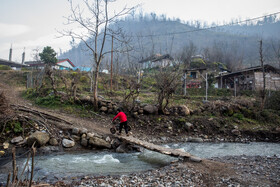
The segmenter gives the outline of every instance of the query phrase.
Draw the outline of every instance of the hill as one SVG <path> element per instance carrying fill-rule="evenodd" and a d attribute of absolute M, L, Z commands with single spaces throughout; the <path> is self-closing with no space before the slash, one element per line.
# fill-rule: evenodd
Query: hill
<path fill-rule="evenodd" d="M 280 41 L 279 32 L 280 32 L 280 21 L 274 20 L 258 22 L 257 24 L 249 23 L 245 25 L 236 25 L 220 27 L 213 26 L 213 27 L 202 28 L 199 24 L 181 23 L 180 20 L 152 19 L 148 18 L 138 19 L 127 18 L 109 27 L 113 28 L 121 28 L 126 33 L 125 37 L 131 39 L 129 44 L 133 50 L 129 52 L 129 60 L 126 54 L 119 54 L 118 59 L 126 68 L 132 63 L 136 63 L 142 59 L 156 53 L 169 54 L 178 60 L 183 61 L 182 55 L 192 48 L 192 55 L 202 54 L 210 61 L 214 62 L 217 61 L 222 62 L 230 68 L 236 67 L 238 62 L 238 67 L 251 66 L 259 64 L 259 40 L 262 39 L 265 51 L 265 55 L 268 63 L 276 65 L 275 55 L 272 48 L 272 41 Z M 83 43 L 79 43 L 70 50 L 62 54 L 59 58 L 69 58 L 78 66 L 88 66 L 92 64 L 92 60 Z M 105 49 L 110 50 L 112 41 L 110 37 L 105 44 Z M 114 46 L 119 46 L 118 42 L 114 40 Z M 106 68 L 106 63 L 103 63 L 103 68 Z"/>

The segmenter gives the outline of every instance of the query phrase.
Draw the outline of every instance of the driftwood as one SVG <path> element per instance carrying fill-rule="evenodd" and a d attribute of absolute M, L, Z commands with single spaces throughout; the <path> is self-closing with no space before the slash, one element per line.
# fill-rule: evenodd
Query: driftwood
<path fill-rule="evenodd" d="M 11 105 L 14 110 L 16 110 L 24 112 L 31 113 L 37 116 L 39 116 L 44 119 L 45 123 L 48 120 L 56 121 L 58 122 L 65 123 L 69 125 L 72 125 L 72 123 L 66 120 L 53 115 L 49 114 L 45 112 L 39 111 L 41 112 L 32 109 L 25 106 L 19 105 Z"/>

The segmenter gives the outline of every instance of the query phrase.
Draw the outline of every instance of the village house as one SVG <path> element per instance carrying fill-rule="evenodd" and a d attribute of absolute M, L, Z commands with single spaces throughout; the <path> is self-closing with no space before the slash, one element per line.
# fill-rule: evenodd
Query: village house
<path fill-rule="evenodd" d="M 61 70 L 71 70 L 75 68 L 75 65 L 68 59 L 58 59 L 57 63 L 54 65 L 53 66 L 54 69 Z M 39 69 L 43 69 L 45 64 L 43 63 L 45 62 L 39 61 L 25 61 L 24 64 L 25 64 L 32 68 Z"/>
<path fill-rule="evenodd" d="M 184 70 L 186 82 L 186 88 L 200 88 L 202 83 L 204 80 L 204 78 L 203 77 L 207 69 L 205 68 L 193 68 L 189 69 L 186 69 Z"/>
<path fill-rule="evenodd" d="M 173 58 L 168 54 L 164 55 L 158 54 L 154 54 L 156 55 L 153 55 L 147 58 L 140 61 L 139 62 L 141 65 L 142 63 L 142 69 L 152 68 L 157 67 L 164 67 L 168 66 L 172 64 Z"/>
<path fill-rule="evenodd" d="M 21 64 L 16 62 L 10 61 L 4 59 L 0 59 L 0 65 L 5 65 L 10 67 L 15 70 L 19 70 L 23 67 L 29 67 L 27 65 Z"/>
<path fill-rule="evenodd" d="M 217 75 L 216 79 L 218 83 L 218 88 L 226 88 L 238 91 L 245 90 L 252 90 L 254 91 L 263 89 L 263 71 L 261 66 L 255 66 L 257 67 L 252 67 L 248 68 L 238 71 L 230 73 L 221 73 L 218 77 Z M 265 75 L 265 79 L 266 89 L 269 90 L 280 90 L 280 70 L 272 66 L 268 65 L 264 65 Z"/>

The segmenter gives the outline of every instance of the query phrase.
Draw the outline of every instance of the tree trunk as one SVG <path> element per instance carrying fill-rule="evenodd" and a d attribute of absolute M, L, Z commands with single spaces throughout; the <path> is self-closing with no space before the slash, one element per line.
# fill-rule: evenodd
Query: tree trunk
<path fill-rule="evenodd" d="M 94 110 L 97 111 L 98 109 L 98 94 L 97 92 L 98 86 L 99 70 L 99 65 L 101 64 L 97 64 L 96 67 L 95 72 L 96 70 L 95 75 L 95 77 L 93 89 L 94 105 Z"/>

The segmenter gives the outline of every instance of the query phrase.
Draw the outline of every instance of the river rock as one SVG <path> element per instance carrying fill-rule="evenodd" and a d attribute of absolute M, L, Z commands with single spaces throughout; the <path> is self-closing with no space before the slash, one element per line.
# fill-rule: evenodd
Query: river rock
<path fill-rule="evenodd" d="M 121 145 L 117 147 L 116 152 L 121 153 L 125 153 L 126 152 L 126 148 L 125 144 L 121 144 Z"/>
<path fill-rule="evenodd" d="M 195 156 L 191 156 L 189 159 L 190 161 L 195 162 L 201 162 L 203 160 L 200 158 Z"/>
<path fill-rule="evenodd" d="M 233 134 L 237 136 L 239 136 L 241 134 L 239 130 L 238 129 L 234 129 L 230 132 Z"/>
<path fill-rule="evenodd" d="M 94 133 L 87 133 L 87 139 L 89 139 L 93 137 L 94 137 Z"/>
<path fill-rule="evenodd" d="M 72 135 L 71 137 L 74 141 L 78 142 L 81 138 L 81 137 L 76 135 Z"/>
<path fill-rule="evenodd" d="M 145 105 L 143 109 L 144 113 L 151 114 L 156 114 L 158 112 L 158 108 L 156 106 L 152 105 L 146 105 L 146 107 Z"/>
<path fill-rule="evenodd" d="M 198 138 L 188 137 L 187 140 L 187 142 L 189 142 L 202 143 L 203 141 L 203 139 L 202 138 Z"/>
<path fill-rule="evenodd" d="M 10 144 L 8 142 L 4 142 L 3 145 L 4 150 L 5 149 L 8 149 Z"/>
<path fill-rule="evenodd" d="M 82 138 L 81 141 L 81 145 L 85 147 L 89 146 L 88 145 L 88 140 L 86 138 Z"/>
<path fill-rule="evenodd" d="M 80 129 L 78 128 L 73 128 L 72 130 L 72 134 L 75 135 L 79 135 L 80 131 Z"/>
<path fill-rule="evenodd" d="M 80 134 L 82 134 L 82 135 L 87 133 L 89 131 L 85 128 L 83 128 L 80 130 Z"/>
<path fill-rule="evenodd" d="M 101 112 L 105 112 L 109 109 L 107 107 L 103 106 L 102 106 L 99 111 Z"/>
<path fill-rule="evenodd" d="M 56 138 L 52 137 L 51 139 L 50 137 L 49 144 L 53 146 L 57 146 L 58 144 L 58 142 Z"/>
<path fill-rule="evenodd" d="M 58 146 L 42 146 L 44 147 L 40 147 L 38 150 L 38 152 L 43 153 L 48 153 L 61 151 L 60 150 Z"/>
<path fill-rule="evenodd" d="M 32 146 L 35 141 L 36 143 L 36 145 L 42 146 L 46 144 L 49 141 L 50 137 L 48 133 L 44 132 L 37 131 L 33 133 L 28 137 L 27 142 L 27 144 L 30 146 Z"/>
<path fill-rule="evenodd" d="M 191 131 L 189 130 L 193 129 L 194 126 L 192 126 L 194 125 L 188 122 L 186 122 L 184 128 L 186 131 Z"/>
<path fill-rule="evenodd" d="M 111 142 L 112 148 L 116 149 L 116 148 L 120 146 L 121 143 L 119 139 L 113 139 Z"/>
<path fill-rule="evenodd" d="M 111 148 L 111 144 L 108 142 L 100 138 L 96 137 L 93 137 L 89 139 L 89 144 L 95 146 L 95 147 L 104 148 Z"/>
<path fill-rule="evenodd" d="M 23 141 L 23 140 L 22 136 L 20 136 L 13 138 L 11 141 L 11 143 L 15 144 Z"/>
<path fill-rule="evenodd" d="M 111 139 L 108 135 L 105 140 L 108 142 L 111 142 Z"/>
<path fill-rule="evenodd" d="M 71 148 L 71 147 L 75 146 L 75 142 L 71 140 L 67 139 L 63 139 L 62 143 L 63 147 L 67 148 Z"/>
<path fill-rule="evenodd" d="M 179 115 L 185 116 L 190 115 L 190 111 L 189 108 L 185 105 L 182 105 L 178 106 Z"/>

